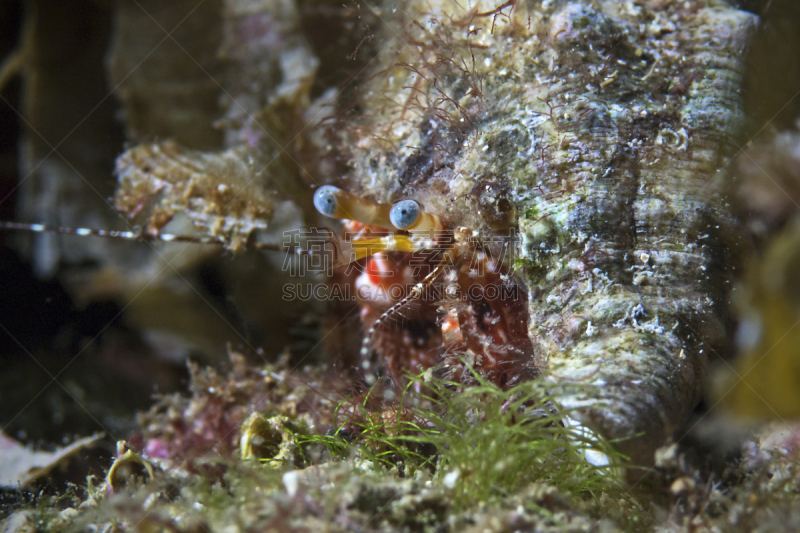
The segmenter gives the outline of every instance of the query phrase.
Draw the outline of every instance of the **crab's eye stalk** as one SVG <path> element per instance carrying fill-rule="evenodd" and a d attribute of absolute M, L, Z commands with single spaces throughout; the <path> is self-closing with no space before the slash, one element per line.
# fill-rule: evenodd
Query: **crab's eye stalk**
<path fill-rule="evenodd" d="M 336 194 L 341 191 L 337 188 L 329 185 L 326 185 L 321 187 L 315 192 L 313 200 L 314 205 L 321 214 L 335 218 L 338 204 Z"/>
<path fill-rule="evenodd" d="M 418 203 L 413 200 L 403 200 L 394 204 L 389 214 L 390 221 L 395 228 L 411 232 L 427 232 L 433 230 L 440 230 L 445 229 L 445 226 L 439 218 L 422 210 Z"/>
<path fill-rule="evenodd" d="M 417 202 L 413 200 L 404 200 L 395 203 L 390 212 L 390 221 L 397 229 L 404 230 L 412 229 L 419 220 L 422 214 L 422 210 Z"/>
<path fill-rule="evenodd" d="M 313 202 L 318 211 L 326 216 L 357 221 L 365 224 L 369 224 L 388 229 L 392 228 L 389 213 L 392 206 L 365 199 L 330 185 L 320 186 L 314 194 Z"/>

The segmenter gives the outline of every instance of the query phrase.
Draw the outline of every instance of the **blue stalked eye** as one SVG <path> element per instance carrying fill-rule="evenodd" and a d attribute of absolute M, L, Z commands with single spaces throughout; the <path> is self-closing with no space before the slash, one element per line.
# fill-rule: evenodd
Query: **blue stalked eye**
<path fill-rule="evenodd" d="M 326 185 L 318 188 L 314 194 L 313 203 L 317 210 L 324 215 L 332 217 L 335 216 L 337 205 L 336 193 L 340 190 L 334 186 Z"/>
<path fill-rule="evenodd" d="M 413 225 L 419 218 L 421 214 L 421 210 L 418 203 L 413 200 L 404 200 L 396 203 L 391 209 L 389 216 L 391 222 L 397 229 L 404 230 Z"/>

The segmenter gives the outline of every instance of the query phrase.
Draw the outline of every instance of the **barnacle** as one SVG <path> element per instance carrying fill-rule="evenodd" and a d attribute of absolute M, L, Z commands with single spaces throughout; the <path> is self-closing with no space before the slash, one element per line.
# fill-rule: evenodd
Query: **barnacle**
<path fill-rule="evenodd" d="M 280 466 L 284 464 L 301 465 L 302 461 L 294 435 L 298 430 L 286 416 L 277 415 L 266 417 L 259 413 L 253 413 L 242 423 L 239 450 L 240 459 L 265 461 L 274 466 Z"/>
<path fill-rule="evenodd" d="M 118 441 L 117 446 L 117 456 L 109 470 L 106 477 L 106 482 L 110 492 L 117 492 L 122 488 L 137 482 L 148 482 L 153 480 L 155 476 L 156 468 L 151 462 L 144 458 L 129 447 L 125 441 Z"/>

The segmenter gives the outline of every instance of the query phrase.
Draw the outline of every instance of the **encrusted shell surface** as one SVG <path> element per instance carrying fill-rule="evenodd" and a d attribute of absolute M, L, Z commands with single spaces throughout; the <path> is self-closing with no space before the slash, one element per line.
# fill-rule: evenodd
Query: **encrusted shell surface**
<path fill-rule="evenodd" d="M 631 439 L 621 445 L 636 463 L 652 463 L 653 450 L 679 428 L 699 399 L 709 351 L 726 346 L 725 309 L 727 273 L 721 260 L 734 236 L 726 205 L 718 196 L 717 172 L 741 123 L 740 89 L 745 49 L 756 22 L 755 16 L 719 3 L 710 8 L 707 2 L 569 2 L 535 1 L 469 5 L 443 0 L 405 3 L 387 23 L 387 43 L 371 81 L 363 88 L 362 119 L 341 134 L 352 149 L 350 178 L 364 194 L 389 202 L 408 196 L 453 224 L 469 226 L 487 239 L 519 224 L 518 263 L 529 290 L 530 334 L 537 355 L 551 371 L 549 379 L 582 381 L 595 386 L 591 395 L 560 398 L 564 405 L 583 408 L 582 422 L 612 438 Z"/>

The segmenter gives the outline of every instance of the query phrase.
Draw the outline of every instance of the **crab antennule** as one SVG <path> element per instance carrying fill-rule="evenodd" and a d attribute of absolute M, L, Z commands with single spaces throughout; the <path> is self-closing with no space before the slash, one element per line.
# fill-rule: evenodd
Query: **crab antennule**
<path fill-rule="evenodd" d="M 392 208 L 391 204 L 384 204 L 368 200 L 329 185 L 318 188 L 314 195 L 314 204 L 318 211 L 324 215 L 331 217 L 352 220 L 389 229 L 393 227 L 389 214 Z"/>

